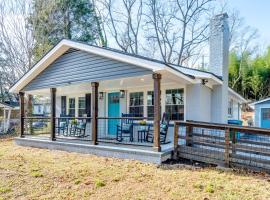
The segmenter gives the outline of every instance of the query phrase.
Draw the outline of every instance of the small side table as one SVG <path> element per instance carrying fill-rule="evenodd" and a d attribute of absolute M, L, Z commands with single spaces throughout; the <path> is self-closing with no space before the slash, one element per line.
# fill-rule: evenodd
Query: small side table
<path fill-rule="evenodd" d="M 143 125 L 143 127 L 142 125 L 138 131 L 138 142 L 145 142 L 146 141 L 146 137 L 149 130 L 149 126 L 147 125 Z"/>

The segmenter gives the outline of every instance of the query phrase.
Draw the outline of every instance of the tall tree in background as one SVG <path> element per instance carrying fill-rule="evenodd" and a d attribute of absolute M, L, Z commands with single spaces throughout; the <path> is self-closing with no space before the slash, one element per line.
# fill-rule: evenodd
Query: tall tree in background
<path fill-rule="evenodd" d="M 25 73 L 29 70 L 33 62 L 32 58 L 33 56 L 33 52 L 34 42 L 32 33 L 28 26 L 27 18 L 29 14 L 30 10 L 30 2 L 23 0 L 15 0 L 11 1 L 0 1 L 0 101 L 7 101 L 14 97 L 13 95 L 9 95 L 8 90 L 13 83 Z"/>
<path fill-rule="evenodd" d="M 100 30 L 100 23 L 95 11 L 92 3 L 88 0 L 49 0 L 45 1 L 41 0 L 34 0 L 32 12 L 29 18 L 29 22 L 33 31 L 34 36 L 35 40 L 35 58 L 38 59 L 53 46 L 60 40 L 64 38 L 73 40 L 86 42 L 90 44 L 96 44 L 96 41 L 102 36 Z"/>
<path fill-rule="evenodd" d="M 189 60 L 199 54 L 202 47 L 208 41 L 208 28 L 209 20 L 207 17 L 210 13 L 213 0 L 175 0 L 169 1 L 153 0 L 149 0 L 147 4 L 148 8 L 146 12 L 147 19 L 147 39 L 156 41 L 158 45 L 160 55 L 165 62 L 172 63 L 179 65 L 183 64 L 188 65 Z"/>
<path fill-rule="evenodd" d="M 100 15 L 103 20 L 104 29 L 107 31 L 107 35 L 114 41 L 110 43 L 111 46 L 115 44 L 117 48 L 123 51 L 135 54 L 139 54 L 142 47 L 143 35 L 142 21 L 143 15 L 142 11 L 143 11 L 143 0 L 96 0 L 96 4 L 100 11 Z"/>

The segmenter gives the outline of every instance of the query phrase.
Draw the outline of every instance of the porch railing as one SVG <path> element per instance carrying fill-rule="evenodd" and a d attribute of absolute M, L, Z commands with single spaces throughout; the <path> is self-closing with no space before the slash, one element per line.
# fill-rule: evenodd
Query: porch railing
<path fill-rule="evenodd" d="M 51 128 L 50 130 L 51 125 L 50 118 L 48 117 L 25 117 L 23 118 L 24 122 L 24 128 L 23 135 L 30 135 L 34 136 L 41 135 L 49 137 Z"/>
<path fill-rule="evenodd" d="M 154 134 L 153 131 L 153 118 L 139 117 L 97 117 L 97 143 L 105 143 L 124 144 L 129 145 L 140 146 L 153 147 Z M 91 141 L 93 140 L 92 133 L 92 123 L 93 121 L 91 117 L 55 117 L 55 139 L 66 139 L 70 140 Z M 51 121 L 51 117 L 24 117 L 24 135 L 30 135 L 34 136 L 41 135 L 49 138 L 52 136 Z M 168 136 L 161 144 L 169 143 L 173 142 Z"/>
<path fill-rule="evenodd" d="M 98 117 L 97 120 L 98 120 L 97 141 L 100 142 L 120 144 L 124 144 L 140 146 L 153 146 L 153 119 L 144 117 Z"/>
<path fill-rule="evenodd" d="M 91 117 L 56 117 L 55 120 L 55 137 L 59 139 L 63 139 L 80 140 L 91 141 L 92 139 L 91 126 Z"/>
<path fill-rule="evenodd" d="M 239 167 L 270 171 L 270 129 L 266 129 L 245 127 L 223 124 L 212 124 L 200 122 L 194 122 L 175 122 L 174 140 L 175 152 L 178 158 L 182 158 L 214 164 L 222 164 L 228 167 Z"/>

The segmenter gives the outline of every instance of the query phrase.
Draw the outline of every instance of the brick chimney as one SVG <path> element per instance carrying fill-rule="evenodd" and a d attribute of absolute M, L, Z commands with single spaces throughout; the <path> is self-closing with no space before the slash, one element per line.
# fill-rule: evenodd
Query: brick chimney
<path fill-rule="evenodd" d="M 227 123 L 228 111 L 228 76 L 229 54 L 229 43 L 230 35 L 228 21 L 228 17 L 227 13 L 214 16 L 210 23 L 210 59 L 209 66 L 208 70 L 223 79 L 223 85 L 216 85 L 213 87 L 211 100 L 212 102 L 211 116 L 211 121 L 218 123 Z"/>

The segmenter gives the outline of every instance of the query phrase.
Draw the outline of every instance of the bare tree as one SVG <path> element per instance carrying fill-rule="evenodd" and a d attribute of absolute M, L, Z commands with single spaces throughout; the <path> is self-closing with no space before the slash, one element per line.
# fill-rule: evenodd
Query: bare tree
<path fill-rule="evenodd" d="M 97 0 L 97 2 L 102 9 L 102 15 L 103 21 L 106 25 L 106 29 L 109 31 L 110 35 L 114 40 L 116 44 L 122 51 L 137 54 L 139 53 L 140 44 L 139 41 L 140 33 L 142 29 L 141 27 L 142 23 L 142 14 L 143 4 L 142 0 Z"/>
<path fill-rule="evenodd" d="M 208 20 L 205 20 L 209 13 L 212 0 L 174 0 L 166 2 L 159 0 L 149 0 L 147 4 L 148 8 L 146 15 L 147 17 L 147 24 L 148 40 L 153 40 L 157 42 L 159 46 L 160 55 L 165 62 L 181 65 L 193 56 L 197 55 L 200 50 L 201 44 L 207 41 L 208 37 L 207 28 L 208 30 Z"/>
<path fill-rule="evenodd" d="M 22 0 L 15 0 L 11 1 L 1 1 L 0 4 L 0 68 L 1 76 L 0 78 L 1 96 L 3 96 L 3 92 L 7 90 L 16 80 L 29 70 L 32 65 L 32 58 L 33 52 L 34 42 L 31 31 L 27 28 L 27 17 L 30 10 L 30 2 Z"/>
<path fill-rule="evenodd" d="M 226 9 L 229 14 L 230 18 L 229 17 L 230 33 L 230 51 L 233 51 L 237 53 L 240 59 L 239 67 L 237 76 L 233 78 L 232 83 L 231 81 L 231 86 L 234 90 L 239 81 L 241 80 L 243 73 L 243 67 L 244 67 L 247 54 L 251 55 L 255 53 L 257 50 L 257 44 L 255 41 L 258 37 L 258 30 L 246 25 L 245 24 L 243 18 L 241 18 L 239 12 L 236 10 L 232 10 Z"/>

